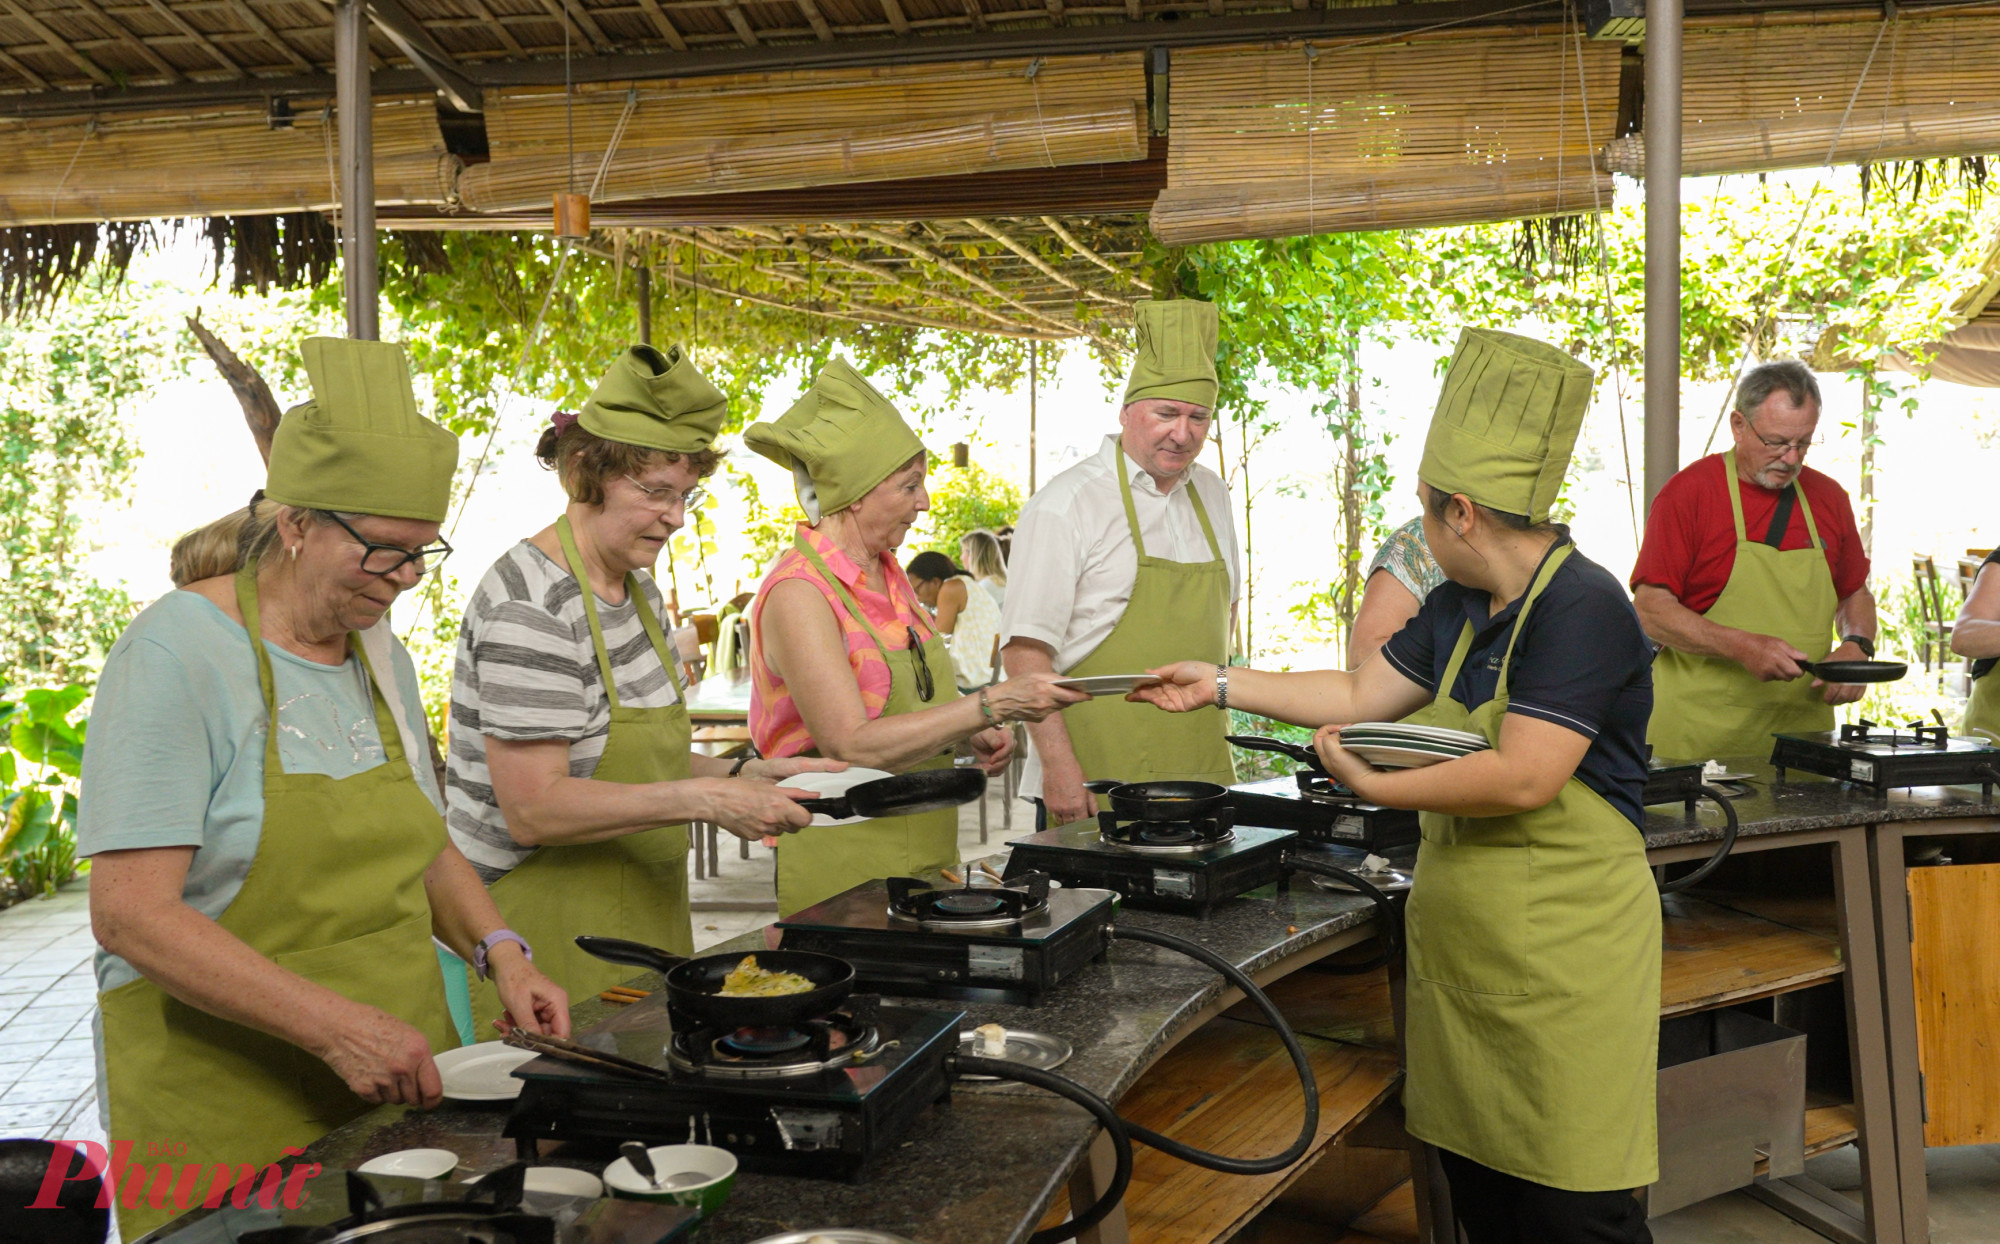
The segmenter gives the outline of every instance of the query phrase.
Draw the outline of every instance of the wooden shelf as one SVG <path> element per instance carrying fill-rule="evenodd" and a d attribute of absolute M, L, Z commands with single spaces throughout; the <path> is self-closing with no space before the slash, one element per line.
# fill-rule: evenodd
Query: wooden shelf
<path fill-rule="evenodd" d="M 1265 991 L 1297 1032 L 1392 1053 L 1397 1048 L 1386 968 L 1358 976 L 1327 973 L 1307 966 L 1271 984 Z M 1265 1025 L 1263 1014 L 1246 999 L 1224 1013 L 1227 1018 Z M 1374 953 L 1374 944 L 1367 945 L 1368 954 Z"/>
<path fill-rule="evenodd" d="M 1811 1158 L 1851 1143 L 1858 1138 L 1858 1123 L 1854 1105 L 1850 1102 L 1832 1102 L 1816 1105 L 1809 1102 L 1805 1115 L 1805 1157 Z M 1755 1165 L 1755 1173 L 1760 1177 L 1768 1174 L 1768 1162 L 1760 1159 Z"/>
<path fill-rule="evenodd" d="M 1673 895 L 1665 904 L 1662 1016 L 1703 1010 L 1796 990 L 1845 971 L 1839 943 L 1834 937 L 1781 923 L 1701 899 Z"/>

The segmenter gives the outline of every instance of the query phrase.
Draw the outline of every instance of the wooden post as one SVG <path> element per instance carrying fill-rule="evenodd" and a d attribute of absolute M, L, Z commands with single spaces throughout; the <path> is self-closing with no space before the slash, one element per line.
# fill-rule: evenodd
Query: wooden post
<path fill-rule="evenodd" d="M 1680 192 L 1682 128 L 1682 0 L 1651 0 L 1647 5 L 1644 49 L 1645 233 L 1644 465 L 1645 495 L 1648 510 L 1653 498 L 1679 468 L 1681 304 L 1680 241 L 1681 217 Z"/>
<path fill-rule="evenodd" d="M 1037 400 L 1038 378 L 1038 342 L 1031 340 L 1029 344 L 1029 377 L 1030 385 L 1028 445 L 1028 491 L 1030 496 L 1035 494 L 1037 483 Z"/>
<path fill-rule="evenodd" d="M 653 345 L 652 324 L 652 299 L 650 267 L 642 265 L 637 269 L 636 284 L 638 315 L 638 338 L 641 343 L 649 346 Z"/>
<path fill-rule="evenodd" d="M 372 105 L 367 38 L 369 21 L 364 0 L 336 0 L 334 16 L 334 40 L 341 204 L 341 252 L 347 331 L 351 338 L 379 340 L 379 282 L 375 227 L 375 190 L 372 147 Z"/>

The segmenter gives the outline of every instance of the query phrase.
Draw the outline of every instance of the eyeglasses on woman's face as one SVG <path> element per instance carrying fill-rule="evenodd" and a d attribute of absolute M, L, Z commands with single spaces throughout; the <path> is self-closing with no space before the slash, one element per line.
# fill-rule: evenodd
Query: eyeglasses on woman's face
<path fill-rule="evenodd" d="M 686 512 L 694 512 L 704 503 L 708 495 L 702 487 L 695 486 L 682 491 L 671 486 L 650 487 L 628 473 L 624 478 L 643 495 L 645 502 L 651 506 L 664 512 L 670 512 L 680 506 Z"/>
<path fill-rule="evenodd" d="M 328 516 L 362 547 L 361 568 L 368 573 L 381 577 L 392 575 L 409 565 L 414 565 L 419 579 L 437 570 L 452 551 L 452 546 L 441 540 L 435 545 L 417 549 L 369 541 L 337 514 L 328 512 Z"/>

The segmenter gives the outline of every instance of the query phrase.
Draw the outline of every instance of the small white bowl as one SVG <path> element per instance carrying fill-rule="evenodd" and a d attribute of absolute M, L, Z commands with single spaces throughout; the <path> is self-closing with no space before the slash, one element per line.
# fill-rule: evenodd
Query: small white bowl
<path fill-rule="evenodd" d="M 524 1191 L 529 1192 L 587 1198 L 596 1198 L 604 1195 L 604 1186 L 600 1180 L 587 1172 L 564 1167 L 538 1166 L 527 1169 L 524 1179 Z M 463 1181 L 467 1185 L 477 1184 L 485 1175 L 475 1175 Z"/>
<path fill-rule="evenodd" d="M 613 1195 L 620 1198 L 679 1204 L 697 1208 L 703 1218 L 717 1211 L 729 1195 L 738 1167 L 737 1157 L 728 1150 L 713 1146 L 685 1144 L 653 1147 L 647 1152 L 656 1172 L 663 1177 L 693 1171 L 708 1176 L 702 1183 L 670 1189 L 655 1188 L 635 1171 L 628 1160 L 622 1157 L 609 1164 L 603 1174 L 603 1182 Z"/>
<path fill-rule="evenodd" d="M 459 1156 L 448 1150 L 432 1148 L 419 1148 L 393 1152 L 379 1156 L 364 1163 L 358 1169 L 361 1173 L 424 1179 L 443 1179 L 458 1166 Z"/>

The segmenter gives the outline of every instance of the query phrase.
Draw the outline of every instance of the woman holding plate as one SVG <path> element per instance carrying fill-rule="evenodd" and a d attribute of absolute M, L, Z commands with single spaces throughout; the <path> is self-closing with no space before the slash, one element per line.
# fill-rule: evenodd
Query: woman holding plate
<path fill-rule="evenodd" d="M 1632 1193 L 1657 1179 L 1655 1105 L 1661 939 L 1660 908 L 1640 834 L 1652 653 L 1622 584 L 1577 552 L 1564 529 L 1547 521 L 1589 399 L 1591 371 L 1557 349 L 1514 335 L 1469 329 L 1460 339 L 1426 443 L 1418 487 L 1427 544 L 1448 578 L 1374 659 L 1355 671 L 1279 674 L 1185 662 L 1156 671 L 1168 681 L 1131 695 L 1174 712 L 1221 704 L 1320 729 L 1314 744 L 1329 772 L 1369 802 L 1420 810 L 1423 836 L 1408 908 L 1407 1121 L 1409 1133 L 1439 1149 L 1457 1218 L 1471 1243 L 1649 1241 L 1644 1209 Z M 1344 746 L 1336 722 L 1395 721 L 1473 732 L 1491 746 L 1420 768 L 1379 771 Z"/>

